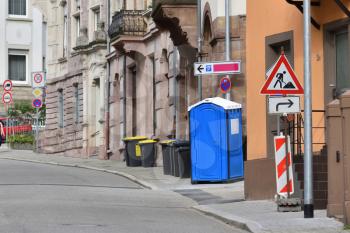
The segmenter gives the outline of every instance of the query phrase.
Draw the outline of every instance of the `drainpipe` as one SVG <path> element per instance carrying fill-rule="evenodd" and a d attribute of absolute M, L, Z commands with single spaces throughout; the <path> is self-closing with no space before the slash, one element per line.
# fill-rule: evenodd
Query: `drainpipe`
<path fill-rule="evenodd" d="M 111 71 L 110 66 L 110 61 L 111 60 L 107 59 L 107 73 L 105 81 L 105 159 L 109 159 L 109 155 L 108 154 L 110 147 L 110 134 L 109 130 L 110 126 L 110 103 L 109 105 L 110 97 L 110 75 Z M 108 0 L 107 3 L 107 27 L 109 27 L 110 23 L 110 0 Z M 108 35 L 107 38 L 107 54 L 110 54 L 111 49 L 110 48 L 110 39 Z"/>
<path fill-rule="evenodd" d="M 126 103 L 127 105 L 126 99 L 127 95 L 126 94 L 126 77 L 127 73 L 126 60 L 127 59 L 126 54 L 124 54 L 123 59 L 123 138 L 127 137 L 126 136 L 127 125 L 126 124 L 127 117 L 126 110 Z"/>
<path fill-rule="evenodd" d="M 178 95 L 178 89 L 177 77 L 178 73 L 177 69 L 178 55 L 178 51 L 177 47 L 174 46 L 173 53 L 173 69 L 174 95 L 174 113 L 175 131 L 175 138 L 177 138 L 178 139 L 180 135 L 179 134 L 179 115 L 178 108 L 179 104 Z"/>
<path fill-rule="evenodd" d="M 202 60 L 201 54 L 202 52 L 202 23 L 201 2 L 203 0 L 197 0 L 197 33 L 198 38 L 197 43 L 198 41 L 197 47 L 198 45 L 198 62 L 201 62 Z M 199 100 L 202 100 L 202 76 L 198 76 L 198 97 Z"/>
<path fill-rule="evenodd" d="M 230 53 L 230 11 L 229 6 L 230 8 L 229 0 L 225 0 L 225 22 L 226 20 L 225 27 L 225 47 L 226 61 L 230 61 L 231 60 Z M 226 95 L 226 99 L 229 100 L 231 99 L 230 92 L 227 92 Z M 228 77 L 230 77 L 229 75 Z"/>

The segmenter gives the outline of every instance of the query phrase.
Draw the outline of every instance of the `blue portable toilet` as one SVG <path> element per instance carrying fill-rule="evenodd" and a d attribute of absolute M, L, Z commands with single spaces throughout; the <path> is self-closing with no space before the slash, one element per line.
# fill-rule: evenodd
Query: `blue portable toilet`
<path fill-rule="evenodd" d="M 190 120 L 189 122 L 190 134 L 191 159 L 192 171 L 191 177 L 192 183 L 197 183 L 202 181 L 211 182 L 219 182 L 239 179 L 243 178 L 243 154 L 242 131 L 242 105 L 219 97 L 205 99 L 188 108 Z"/>

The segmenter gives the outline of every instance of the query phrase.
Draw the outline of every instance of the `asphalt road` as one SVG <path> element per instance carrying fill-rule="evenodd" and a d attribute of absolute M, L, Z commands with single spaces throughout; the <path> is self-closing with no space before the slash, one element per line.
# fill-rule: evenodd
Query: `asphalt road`
<path fill-rule="evenodd" d="M 203 215 L 191 209 L 195 203 L 179 194 L 171 192 L 147 190 L 132 182 L 120 176 L 91 170 L 6 160 L 0 160 L 0 233 L 7 233 L 120 233 L 211 233 L 226 233 L 231 232 L 243 233 L 243 231 L 236 229 L 217 220 Z"/>

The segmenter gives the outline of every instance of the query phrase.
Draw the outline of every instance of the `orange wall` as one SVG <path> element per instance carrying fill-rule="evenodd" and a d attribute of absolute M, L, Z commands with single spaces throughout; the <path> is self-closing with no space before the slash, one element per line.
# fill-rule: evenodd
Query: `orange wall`
<path fill-rule="evenodd" d="M 265 0 L 261 1 L 253 0 L 247 0 L 247 102 L 247 124 L 248 160 L 266 158 L 266 103 L 265 96 L 259 94 L 261 88 L 265 80 L 265 37 L 276 34 L 293 30 L 294 32 L 294 68 L 299 80 L 303 85 L 303 16 L 295 6 L 289 4 L 285 1 L 277 0 Z M 312 69 L 313 109 L 324 109 L 324 90 L 323 86 L 324 82 L 323 45 L 323 30 L 318 30 L 312 26 Z M 334 1 L 324 0 L 321 7 L 312 7 L 312 15 L 320 25 L 346 17 Z M 324 126 L 324 117 L 316 117 L 313 121 L 315 125 Z M 314 132 L 314 138 L 320 137 L 324 141 L 324 135 L 317 135 L 320 133 Z M 350 2 L 346 4 L 350 7 Z M 301 101 L 303 106 L 303 97 Z"/>

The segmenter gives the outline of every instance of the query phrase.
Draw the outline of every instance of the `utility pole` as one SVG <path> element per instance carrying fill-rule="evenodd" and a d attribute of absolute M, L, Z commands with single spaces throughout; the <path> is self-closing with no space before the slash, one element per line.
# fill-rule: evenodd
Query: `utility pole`
<path fill-rule="evenodd" d="M 225 47 L 226 61 L 230 61 L 231 60 L 230 53 L 230 7 L 229 0 L 225 0 L 225 37 Z M 231 99 L 230 92 L 228 91 L 225 95 L 226 99 L 229 100 Z M 230 78 L 229 74 L 228 77 Z"/>
<path fill-rule="evenodd" d="M 201 54 L 202 52 L 202 24 L 201 1 L 203 0 L 197 0 L 197 31 L 198 41 L 197 39 L 198 45 L 197 43 L 198 49 L 198 62 L 201 62 L 202 60 Z M 198 99 L 201 100 L 202 100 L 202 77 L 201 75 L 197 77 L 198 85 Z"/>
<path fill-rule="evenodd" d="M 312 134 L 312 93 L 311 70 L 311 66 L 310 59 L 311 61 L 310 48 L 311 43 L 310 8 L 310 0 L 303 0 L 304 16 L 304 86 L 305 90 L 304 103 L 305 108 L 304 123 L 305 121 L 304 132 L 305 141 L 304 148 L 304 201 L 304 218 L 314 218 L 313 193 L 313 165 Z"/>

